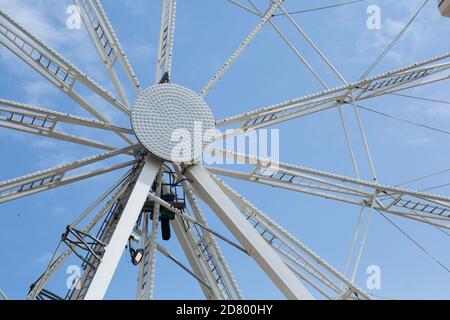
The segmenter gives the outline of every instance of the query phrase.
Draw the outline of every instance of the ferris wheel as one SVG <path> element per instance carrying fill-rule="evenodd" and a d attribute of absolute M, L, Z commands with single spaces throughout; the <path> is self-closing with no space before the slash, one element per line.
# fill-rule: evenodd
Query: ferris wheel
<path fill-rule="evenodd" d="M 6 12 L 0 8 L 0 43 L 17 57 L 90 114 L 91 119 L 0 98 L 0 127 L 98 149 L 100 154 L 0 183 L 0 204 L 8 202 L 126 168 L 128 173 L 107 190 L 64 230 L 61 240 L 47 268 L 31 287 L 27 299 L 99 300 L 104 298 L 125 249 L 138 270 L 136 299 L 153 300 L 156 272 L 155 263 L 158 252 L 170 259 L 197 281 L 206 299 L 223 300 L 236 300 L 244 297 L 218 244 L 220 240 L 254 260 L 287 299 L 309 300 L 314 299 L 363 300 L 373 298 L 355 283 L 355 278 L 363 251 L 372 212 L 395 216 L 434 227 L 447 234 L 450 227 L 450 197 L 384 184 L 378 180 L 364 126 L 359 113 L 362 101 L 445 80 L 450 77 L 450 52 L 374 76 L 369 76 L 382 57 L 356 82 L 348 81 L 284 6 L 284 0 L 271 0 L 263 11 L 254 5 L 232 0 L 228 2 L 254 16 L 259 20 L 243 41 L 199 93 L 171 81 L 176 18 L 176 0 L 163 0 L 159 47 L 157 55 L 155 84 L 148 88 L 142 87 L 99 0 L 74 0 L 83 23 L 108 74 L 118 97 L 107 91 L 63 56 L 43 42 Z M 263 28 L 271 28 L 276 32 L 322 86 L 322 91 L 223 119 L 216 119 L 205 99 Z M 344 270 L 339 271 L 221 179 L 221 177 L 236 179 L 351 205 L 360 210 L 350 250 Z M 338 111 L 355 172 L 354 178 L 215 147 L 216 142 L 331 109 Z M 277 15 L 282 15 L 342 83 L 339 87 L 330 87 L 304 56 L 286 36 L 273 19 Z M 372 180 L 364 180 L 360 176 L 343 114 L 344 107 L 354 111 L 360 136 L 372 175 Z M 53 293 L 45 285 L 72 257 L 80 260 L 82 272 L 65 295 Z M 75 126 L 84 130 L 96 129 L 122 139 L 124 147 L 61 132 L 59 125 Z M 127 127 L 111 123 L 105 114 L 86 98 L 92 95 L 121 112 L 131 125 Z M 247 164 L 248 171 L 205 164 L 201 160 L 205 153 Z M 209 207 L 237 241 L 233 240 L 211 228 L 203 211 L 203 204 Z M 179 241 L 189 265 L 185 265 L 164 246 L 164 241 Z M 132 88 L 137 98 L 131 102 L 125 89 L 124 78 Z M 443 14 L 449 15 L 449 1 L 444 0 L 439 6 Z M 126 157 L 127 161 L 109 165 L 106 161 Z M 216 129 L 226 129 L 226 134 L 218 134 Z"/>

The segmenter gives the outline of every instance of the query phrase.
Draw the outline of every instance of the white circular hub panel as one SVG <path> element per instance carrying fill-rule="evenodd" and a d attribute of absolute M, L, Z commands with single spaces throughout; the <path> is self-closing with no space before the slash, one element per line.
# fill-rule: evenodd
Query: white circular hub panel
<path fill-rule="evenodd" d="M 201 159 L 204 148 L 212 142 L 212 133 L 215 127 L 214 119 L 210 109 L 201 96 L 182 86 L 171 84 L 158 84 L 147 89 L 137 98 L 131 114 L 132 127 L 137 137 L 147 150 L 160 159 L 177 163 L 191 163 Z"/>

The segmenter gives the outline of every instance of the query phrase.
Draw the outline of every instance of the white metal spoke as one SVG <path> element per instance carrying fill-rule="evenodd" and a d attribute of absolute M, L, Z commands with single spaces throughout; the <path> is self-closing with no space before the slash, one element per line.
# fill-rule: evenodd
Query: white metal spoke
<path fill-rule="evenodd" d="M 250 173 L 217 168 L 207 167 L 213 173 L 239 179 L 312 195 L 356 205 L 363 205 L 370 208 L 372 204 L 372 196 L 377 189 L 379 193 L 375 206 L 376 209 L 426 223 L 430 223 L 429 219 L 446 222 L 450 221 L 450 197 L 435 195 L 412 190 L 408 190 L 400 188 L 343 176 L 298 166 L 285 163 L 279 163 L 272 161 L 215 149 L 216 154 L 222 154 L 228 157 L 253 165 L 253 169 Z M 450 225 L 443 225 L 449 229 Z"/>
<path fill-rule="evenodd" d="M 256 15 L 260 15 L 260 12 L 257 12 L 250 8 L 242 4 L 237 1 L 233 0 L 225 0 L 232 4 L 245 10 L 246 11 Z"/>
<path fill-rule="evenodd" d="M 186 168 L 185 174 L 187 178 L 191 179 L 193 187 L 206 203 L 212 208 L 227 227 L 241 243 L 274 283 L 288 299 L 313 299 L 312 295 L 305 288 L 291 270 L 286 266 L 282 260 L 248 222 L 244 218 L 237 207 L 233 203 L 224 193 L 210 175 L 208 171 L 199 165 Z"/>
<path fill-rule="evenodd" d="M 334 66 L 315 44 L 312 40 L 295 21 L 287 11 L 286 11 L 281 4 L 279 7 L 282 12 L 295 27 L 319 55 L 330 68 L 338 77 L 341 80 L 348 86 L 348 83 Z M 318 74 L 313 68 L 303 55 L 299 52 L 289 40 L 275 24 L 272 21 L 268 21 L 274 29 L 286 43 L 296 55 L 309 70 L 320 83 L 327 89 L 329 89 L 328 87 Z M 249 0 L 255 11 L 252 10 L 235 1 L 228 1 L 240 7 L 249 12 L 261 17 L 262 15 L 255 5 Z"/>
<path fill-rule="evenodd" d="M 43 108 L 8 100 L 0 99 L 0 111 L 4 116 L 6 118 L 12 120 L 16 118 L 14 115 L 29 117 L 31 120 L 40 120 L 39 123 L 48 123 L 54 128 L 59 122 L 92 128 L 124 133 L 129 134 L 134 134 L 131 129 L 124 128 L 100 121 L 60 112 L 53 110 Z"/>
<path fill-rule="evenodd" d="M 129 79 L 134 90 L 138 94 L 142 91 L 138 80 L 127 58 L 104 10 L 99 0 L 74 0 L 74 2 L 80 9 L 81 16 L 84 24 L 101 60 L 104 65 L 115 88 L 122 102 L 127 106 L 129 106 L 125 91 L 115 70 L 116 62 L 119 62 L 123 70 Z"/>
<path fill-rule="evenodd" d="M 125 148 L 87 158 L 64 165 L 55 167 L 18 178 L 6 181 L 0 183 L 0 203 L 10 201 L 28 196 L 34 194 L 89 178 L 130 166 L 136 161 L 131 161 L 99 169 L 76 174 L 71 176 L 67 175 L 69 172 L 118 155 L 130 153 L 138 147 L 134 146 Z"/>
<path fill-rule="evenodd" d="M 360 231 L 365 215 L 366 206 L 361 206 L 361 207 L 356 221 L 354 230 L 350 247 L 345 260 L 343 272 L 344 275 L 347 275 L 352 261 L 353 255 L 353 253 L 357 244 L 358 239 Z"/>
<path fill-rule="evenodd" d="M 364 249 L 368 234 L 369 226 L 373 216 L 373 213 L 376 202 L 375 200 L 377 199 L 378 195 L 378 191 L 375 191 L 374 195 L 373 195 L 371 204 L 370 209 L 366 214 L 366 221 L 364 226 L 364 230 L 360 241 L 359 249 L 357 253 L 356 259 L 353 267 L 353 271 L 351 277 L 351 281 L 354 282 L 356 277 L 357 272 L 359 267 L 362 255 Z"/>
<path fill-rule="evenodd" d="M 343 86 L 322 92 L 291 100 L 285 102 L 221 120 L 215 123 L 219 127 L 237 124 L 241 127 L 235 131 L 237 134 L 250 130 L 269 126 L 289 120 L 325 110 L 344 104 L 352 104 L 353 100 L 349 95 L 354 91 L 355 102 L 384 95 L 443 80 L 450 78 L 450 62 L 434 63 L 450 58 L 450 53 L 446 54 L 399 69 L 384 73 L 371 78 L 353 83 L 347 86 Z"/>
<path fill-rule="evenodd" d="M 78 83 L 82 84 L 96 95 L 103 99 L 128 115 L 130 111 L 114 97 L 77 68 L 58 53 L 36 37 L 8 15 L 4 11 L 0 10 L 0 43 L 54 85 L 70 97 L 82 107 L 101 121 L 108 122 L 106 118 L 87 102 L 85 98 L 75 90 L 75 85 Z M 131 143 L 128 137 L 121 133 L 119 135 L 128 142 Z"/>
<path fill-rule="evenodd" d="M 101 122 L 95 121 L 66 114 L 59 113 L 55 111 L 33 107 L 31 106 L 3 100 L 0 100 L 0 127 L 4 128 L 55 139 L 104 150 L 112 151 L 118 148 L 105 144 L 101 142 L 61 132 L 56 130 L 57 125 L 61 122 L 66 123 L 75 124 L 87 127 L 110 130 L 117 133 L 129 133 L 129 130 L 114 126 Z"/>
<path fill-rule="evenodd" d="M 206 85 L 202 90 L 200 94 L 204 96 L 208 93 L 223 76 L 225 73 L 238 58 L 246 48 L 250 45 L 252 41 L 255 37 L 261 30 L 264 26 L 272 17 L 274 13 L 284 0 L 278 0 L 274 2 L 266 13 L 247 37 L 219 70 Z"/>
<path fill-rule="evenodd" d="M 269 244 L 286 259 L 285 262 L 290 264 L 292 268 L 297 270 L 299 268 L 310 274 L 311 277 L 307 277 L 302 273 L 305 279 L 313 277 L 334 292 L 340 294 L 342 293 L 339 288 L 341 283 L 348 287 L 361 298 L 368 298 L 367 294 L 363 291 L 355 286 L 352 282 L 330 265 L 323 259 L 285 230 L 272 219 L 260 210 L 222 181 L 216 177 L 214 178 L 221 188 L 239 207 L 242 213 L 246 218 Z M 310 283 L 312 286 L 315 282 Z"/>
<path fill-rule="evenodd" d="M 294 26 L 297 30 L 304 38 L 309 45 L 313 48 L 320 57 L 328 66 L 333 72 L 344 84 L 348 85 L 347 81 L 344 78 L 341 74 L 325 55 L 322 52 L 316 45 L 312 40 L 303 30 L 298 24 L 284 8 L 281 4 L 280 7 L 281 12 L 288 18 L 288 19 Z"/>
<path fill-rule="evenodd" d="M 119 217 L 110 223 L 107 230 L 111 235 L 100 261 L 97 264 L 95 269 L 89 269 L 89 272 L 85 272 L 81 281 L 81 287 L 73 297 L 77 299 L 92 300 L 99 300 L 103 299 L 114 273 L 124 249 L 137 221 L 152 185 L 161 167 L 161 161 L 156 159 L 147 157 L 143 167 L 126 203 Z"/>
<path fill-rule="evenodd" d="M 75 143 L 81 145 L 109 151 L 117 149 L 114 147 L 94 140 L 83 138 L 59 132 L 55 130 L 50 128 L 37 126 L 33 125 L 28 125 L 21 123 L 16 123 L 10 120 L 5 120 L 0 117 L 0 128 L 10 129 L 26 133 L 28 133 L 46 137 L 68 142 Z"/>
<path fill-rule="evenodd" d="M 156 83 L 165 82 L 170 82 L 173 55 L 174 37 L 175 30 L 176 8 L 176 0 L 163 0 L 163 6 L 161 18 L 160 36 L 158 54 L 157 58 L 156 79 Z"/>
<path fill-rule="evenodd" d="M 68 93 L 71 93 L 73 87 L 77 81 L 82 83 L 96 94 L 120 110 L 128 114 L 129 110 L 119 102 L 110 94 L 63 57 L 9 16 L 4 11 L 0 10 L 0 26 L 1 42 L 16 55 L 27 63 L 51 82 Z"/>

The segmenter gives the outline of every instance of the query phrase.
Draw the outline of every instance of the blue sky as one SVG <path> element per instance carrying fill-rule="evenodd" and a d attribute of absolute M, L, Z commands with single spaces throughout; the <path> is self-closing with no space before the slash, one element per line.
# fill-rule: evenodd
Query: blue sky
<path fill-rule="evenodd" d="M 0 206 L 0 287 L 13 299 L 25 298 L 28 287 L 40 275 L 66 226 L 124 172 L 117 172 Z M 357 5 L 295 16 L 298 21 L 348 80 L 357 80 L 420 6 L 422 0 L 370 0 Z M 267 26 L 208 96 L 207 101 L 217 119 L 320 91 L 321 87 L 271 28 Z M 172 81 L 198 92 L 257 23 L 257 18 L 222 0 L 179 0 L 176 30 Z M 226 179 L 232 186 L 336 267 L 342 270 L 359 208 L 304 195 Z M 381 217 L 375 214 L 356 283 L 365 288 L 367 266 L 378 265 L 382 271 L 382 289 L 370 292 L 375 295 L 392 298 L 450 298 L 450 276 Z M 379 179 L 382 183 L 393 184 L 449 168 L 450 140 L 447 136 L 361 111 Z M 107 89 L 114 91 L 84 30 L 66 29 L 66 8 L 73 3 L 68 0 L 0 0 L 0 7 L 68 58 Z M 282 161 L 351 176 L 353 172 L 336 109 L 280 124 L 280 157 Z M 153 84 L 159 31 L 160 1 L 104 0 L 103 5 L 144 88 Z M 1 181 L 99 153 L 97 150 L 0 129 Z M 448 52 L 448 36 L 450 20 L 439 16 L 435 1 L 431 1 L 408 32 L 373 73 L 378 73 Z M 4 49 L 0 49 L 0 97 L 86 116 L 84 111 Z M 389 96 L 364 102 L 366 106 L 443 129 L 449 129 L 450 111 L 449 106 Z M 246 298 L 283 298 L 254 262 L 222 242 L 222 248 Z M 159 299 L 201 298 L 201 292 L 195 282 L 162 256 L 158 256 L 156 294 Z M 448 237 L 431 227 L 393 217 L 395 221 L 434 255 L 449 266 Z M 136 270 L 124 256 L 106 298 L 132 299 L 135 295 Z M 340 84 L 284 18 L 276 17 L 277 23 L 332 87 Z M 370 179 L 370 174 L 351 110 L 345 110 L 364 179 Z M 448 101 L 448 81 L 412 90 L 407 93 Z M 382 15 L 382 30 L 368 30 L 366 8 L 372 4 L 380 5 Z M 285 7 L 291 11 L 335 3 L 335 1 L 287 1 Z M 100 101 L 92 100 L 114 123 L 129 126 L 128 120 Z M 409 186 L 419 189 L 449 182 L 449 173 Z M 213 229 L 228 234 L 212 212 L 206 212 Z M 63 290 L 66 276 L 63 272 L 50 285 L 56 292 Z M 176 240 L 164 244 L 178 257 L 185 260 Z M 98 133 L 76 129 L 68 132 L 98 138 Z M 102 142 L 121 144 L 114 136 L 102 135 Z M 261 9 L 266 6 L 267 0 L 254 0 Z M 449 195 L 449 187 L 434 192 Z"/>

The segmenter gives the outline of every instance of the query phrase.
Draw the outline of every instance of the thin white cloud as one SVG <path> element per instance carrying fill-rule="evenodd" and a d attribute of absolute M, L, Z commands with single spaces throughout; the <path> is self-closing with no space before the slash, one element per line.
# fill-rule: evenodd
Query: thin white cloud
<path fill-rule="evenodd" d="M 429 48 L 439 42 L 443 34 L 448 34 L 448 24 L 442 21 L 435 4 L 430 3 L 420 14 L 395 46 L 391 50 L 386 57 L 385 60 L 400 66 L 417 61 L 417 57 L 427 53 Z M 382 19 L 382 25 L 381 30 L 370 30 L 365 27 L 356 43 L 359 60 L 367 60 L 371 56 L 376 56 L 384 50 L 404 27 L 415 13 L 419 7 L 420 3 L 411 4 L 411 1 L 390 1 L 384 1 L 379 3 L 381 9 Z M 385 16 L 385 12 L 389 12 L 390 16 Z M 396 13 L 394 16 L 392 12 Z"/>
<path fill-rule="evenodd" d="M 42 264 L 49 263 L 51 258 L 52 258 L 53 254 L 51 253 L 45 253 L 35 259 L 35 263 L 36 262 L 40 264 Z"/>
<path fill-rule="evenodd" d="M 402 140 L 407 144 L 416 146 L 429 144 L 433 142 L 433 140 L 429 137 L 414 137 L 403 135 L 402 136 Z"/>
<path fill-rule="evenodd" d="M 67 13 L 66 12 L 67 6 L 73 3 L 70 1 L 51 0 L 41 1 L 35 1 L 25 0 L 21 1 L 11 0 L 0 0 L 0 6 L 13 18 L 34 34 L 60 53 L 95 80 L 101 83 L 105 83 L 106 78 L 105 73 L 93 46 L 90 41 L 84 28 L 77 30 L 69 30 L 66 26 Z M 51 97 L 56 98 L 60 93 L 56 90 L 49 89 L 49 85 L 29 67 L 12 54 L 5 50 L 0 50 L 0 61 L 7 69 L 11 74 L 20 75 L 22 82 L 19 84 L 24 90 L 25 95 L 21 97 L 23 102 L 44 103 L 49 101 Z"/>

